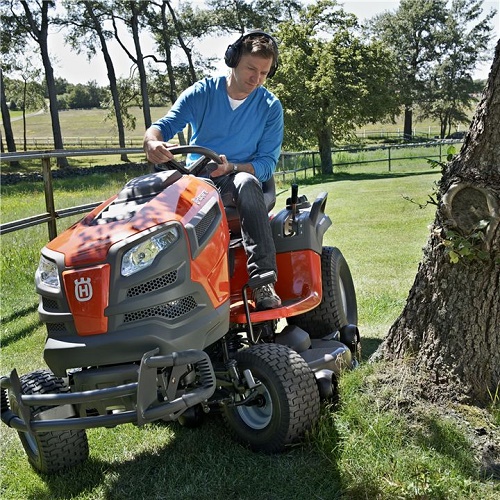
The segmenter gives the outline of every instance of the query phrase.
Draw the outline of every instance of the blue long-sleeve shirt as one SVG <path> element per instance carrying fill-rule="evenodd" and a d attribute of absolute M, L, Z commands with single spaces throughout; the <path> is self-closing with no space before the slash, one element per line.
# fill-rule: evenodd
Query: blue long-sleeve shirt
<path fill-rule="evenodd" d="M 283 112 L 281 104 L 275 95 L 263 87 L 256 88 L 240 106 L 233 110 L 230 105 L 226 87 L 226 77 L 204 78 L 183 92 L 166 115 L 152 125 L 160 130 L 165 141 L 169 140 L 185 128 L 187 124 L 191 124 L 192 130 L 191 144 L 206 147 L 220 154 L 225 154 L 229 162 L 238 163 L 252 163 L 257 178 L 263 183 L 273 175 L 280 153 L 283 136 Z"/>

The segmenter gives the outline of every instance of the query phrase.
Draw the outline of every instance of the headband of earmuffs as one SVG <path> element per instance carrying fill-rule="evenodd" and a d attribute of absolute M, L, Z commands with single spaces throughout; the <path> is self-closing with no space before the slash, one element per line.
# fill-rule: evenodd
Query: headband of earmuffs
<path fill-rule="evenodd" d="M 278 68 L 278 46 L 276 40 L 269 34 L 260 30 L 251 30 L 244 33 L 237 41 L 230 45 L 228 47 L 225 53 L 224 59 L 227 66 L 234 69 L 239 63 L 242 53 L 242 48 L 243 42 L 246 38 L 257 35 L 264 36 L 272 41 L 275 51 L 275 56 L 273 59 L 273 63 L 269 72 L 266 78 L 271 78 L 276 72 Z"/>

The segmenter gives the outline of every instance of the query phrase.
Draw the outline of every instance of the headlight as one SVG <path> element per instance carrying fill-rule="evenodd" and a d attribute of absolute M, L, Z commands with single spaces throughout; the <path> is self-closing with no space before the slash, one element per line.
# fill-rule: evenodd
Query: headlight
<path fill-rule="evenodd" d="M 151 265 L 158 254 L 173 244 L 179 237 L 179 230 L 175 227 L 171 227 L 166 231 L 143 241 L 126 252 L 122 258 L 121 273 L 124 276 L 129 276 Z"/>
<path fill-rule="evenodd" d="M 55 289 L 59 289 L 60 285 L 59 276 L 57 267 L 55 263 L 47 259 L 43 256 L 41 256 L 38 268 L 36 272 L 36 279 L 45 285 L 51 287 Z"/>

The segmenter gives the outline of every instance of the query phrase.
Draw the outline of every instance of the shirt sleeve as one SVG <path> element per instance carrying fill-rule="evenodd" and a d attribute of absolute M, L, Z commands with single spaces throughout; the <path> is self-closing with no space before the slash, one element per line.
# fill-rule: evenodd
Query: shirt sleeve
<path fill-rule="evenodd" d="M 174 137 L 175 135 L 184 130 L 187 125 L 192 119 L 192 114 L 194 90 L 194 86 L 192 86 L 181 93 L 181 94 L 166 115 L 155 122 L 151 126 L 158 129 L 162 134 L 164 141 L 168 141 Z"/>
<path fill-rule="evenodd" d="M 258 144 L 258 148 L 255 156 L 251 162 L 254 168 L 255 175 L 261 182 L 265 182 L 273 176 L 280 155 L 284 129 L 283 120 L 283 111 L 282 106 L 279 100 L 275 99 L 270 107 L 270 112 L 267 119 L 264 131 Z"/>

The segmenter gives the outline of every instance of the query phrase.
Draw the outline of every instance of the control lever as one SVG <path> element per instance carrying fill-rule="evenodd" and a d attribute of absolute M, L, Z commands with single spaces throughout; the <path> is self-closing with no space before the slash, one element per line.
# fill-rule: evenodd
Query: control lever
<path fill-rule="evenodd" d="M 289 214 L 284 222 L 284 236 L 293 236 L 295 233 L 295 222 L 296 216 L 298 209 L 297 210 L 298 196 L 298 184 L 292 184 L 291 189 L 291 198 L 287 201 L 287 205 L 289 205 L 291 209 L 291 213 Z"/>

